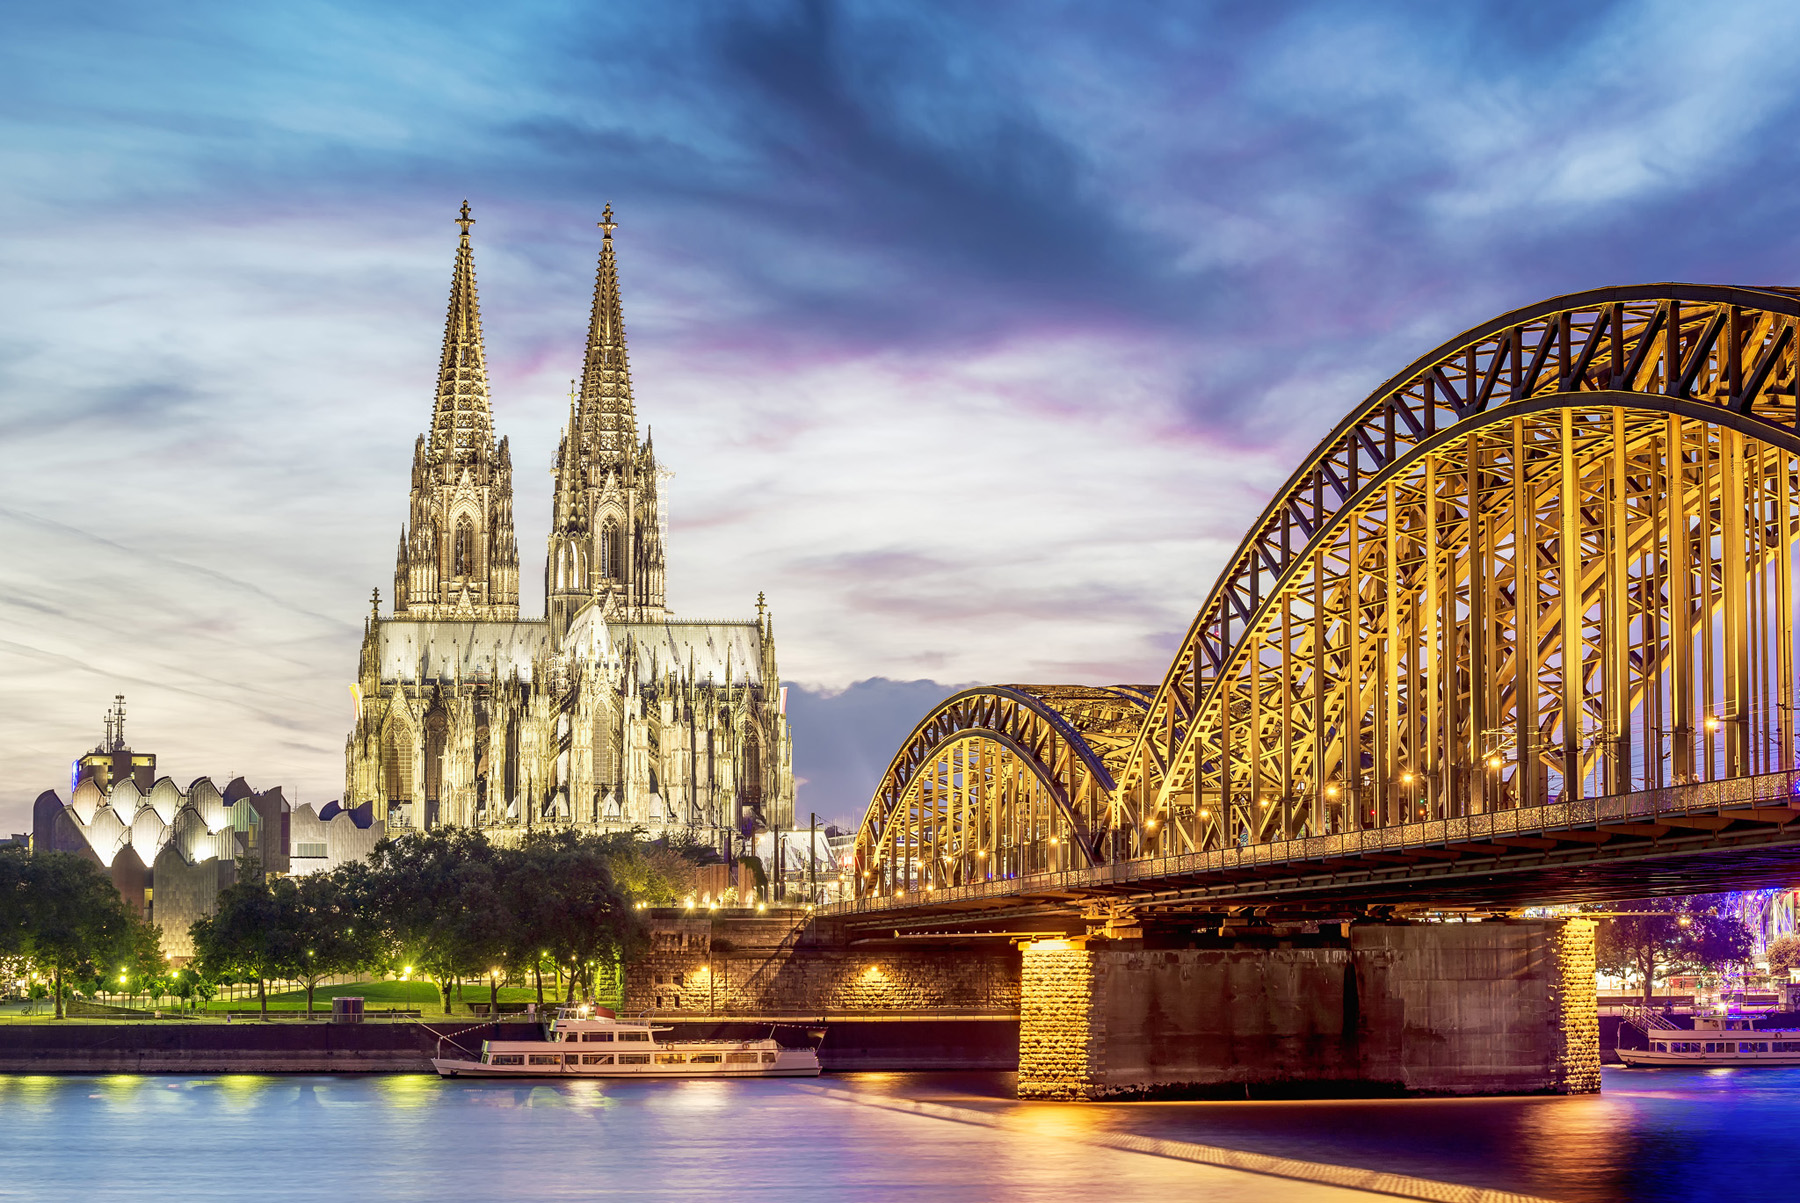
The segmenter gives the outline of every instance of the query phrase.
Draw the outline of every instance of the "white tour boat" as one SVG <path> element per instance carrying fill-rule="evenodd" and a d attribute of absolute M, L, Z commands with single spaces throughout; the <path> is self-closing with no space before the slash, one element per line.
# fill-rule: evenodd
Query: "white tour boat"
<path fill-rule="evenodd" d="M 1660 1015 L 1640 1007 L 1628 1010 L 1625 1019 L 1645 1032 L 1649 1046 L 1643 1050 L 1616 1048 L 1620 1060 L 1629 1067 L 1666 1067 L 1787 1066 L 1800 1065 L 1800 1029 L 1757 1029 L 1757 1018 L 1738 1015 L 1696 1016 L 1693 1030 L 1677 1028 Z"/>
<path fill-rule="evenodd" d="M 815 1048 L 783 1048 L 772 1036 L 756 1040 L 662 1041 L 657 1036 L 673 1029 L 619 1020 L 606 1008 L 565 1007 L 546 1022 L 542 1040 L 483 1040 L 478 1058 L 434 1056 L 433 1066 L 441 1077 L 597 1077 L 602 1078 L 787 1077 L 820 1075 L 820 1064 Z"/>

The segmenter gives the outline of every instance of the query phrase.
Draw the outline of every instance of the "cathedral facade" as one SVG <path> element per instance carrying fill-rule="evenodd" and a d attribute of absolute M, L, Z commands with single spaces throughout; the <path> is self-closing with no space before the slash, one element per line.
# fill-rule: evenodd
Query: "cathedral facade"
<path fill-rule="evenodd" d="M 554 492 L 546 561 L 544 618 L 521 619 L 509 446 L 494 430 L 469 229 L 473 222 L 464 204 L 431 426 L 414 446 L 408 516 L 399 538 L 391 615 L 382 615 L 378 591 L 366 626 L 355 687 L 356 724 L 347 741 L 344 808 L 371 803 L 393 832 L 449 824 L 486 829 L 497 840 L 540 826 L 689 833 L 722 849 L 762 827 L 792 827 L 794 798 L 790 735 L 778 675 L 771 619 L 759 598 L 754 621 L 678 621 L 665 606 L 665 529 L 656 456 L 649 440 L 639 440 L 624 330 L 610 206 L 606 212 L 582 374 L 553 465 Z"/>

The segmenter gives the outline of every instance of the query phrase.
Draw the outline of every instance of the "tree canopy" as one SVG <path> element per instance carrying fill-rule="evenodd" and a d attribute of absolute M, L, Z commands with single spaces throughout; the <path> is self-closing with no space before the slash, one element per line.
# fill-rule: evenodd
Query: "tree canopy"
<path fill-rule="evenodd" d="M 1651 899 L 1619 904 L 1616 909 L 1625 914 L 1602 920 L 1597 931 L 1596 960 L 1599 969 L 1636 976 L 1640 981 L 1646 1006 L 1651 1002 L 1656 981 L 1676 972 L 1704 972 L 1749 959 L 1754 941 L 1750 932 L 1738 917 L 1720 913 L 1722 903 L 1715 895 L 1686 898 Z"/>
<path fill-rule="evenodd" d="M 95 861 L 70 853 L 25 854 L 11 851 L 0 855 L 0 955 L 24 956 L 52 979 L 57 1019 L 64 1016 L 65 984 L 109 980 L 117 972 L 135 978 L 163 968 L 157 933 L 122 900 L 109 875 Z"/>

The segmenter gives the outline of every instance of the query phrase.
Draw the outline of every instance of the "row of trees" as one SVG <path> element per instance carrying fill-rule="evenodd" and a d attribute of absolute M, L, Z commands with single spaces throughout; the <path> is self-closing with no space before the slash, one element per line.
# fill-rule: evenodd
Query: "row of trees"
<path fill-rule="evenodd" d="M 501 978 L 540 972 L 544 961 L 560 967 L 570 999 L 595 991 L 597 969 L 609 969 L 635 953 L 643 937 L 638 904 L 665 905 L 692 891 L 695 864 L 707 854 L 697 847 L 650 844 L 631 834 L 590 835 L 566 830 L 535 832 L 513 847 L 493 845 L 479 830 L 440 828 L 379 843 L 369 859 L 325 874 L 269 880 L 248 865 L 237 883 L 221 893 L 213 915 L 193 925 L 197 969 L 208 977 L 255 981 L 265 1014 L 269 980 L 296 981 L 305 989 L 310 1012 L 318 983 L 328 977 L 411 966 L 436 985 L 446 1012 L 455 983 L 470 978 L 486 979 L 495 1004 Z"/>
<path fill-rule="evenodd" d="M 390 973 L 410 965 L 436 985 L 446 1011 L 454 984 L 469 978 L 487 979 L 495 1003 L 501 978 L 538 977 L 546 961 L 567 984 L 567 997 L 596 990 L 596 973 L 630 956 L 643 938 L 638 906 L 671 904 L 693 892 L 698 864 L 716 856 L 702 845 L 646 841 L 634 834 L 586 835 L 570 831 L 536 832 L 516 846 L 497 847 L 476 831 L 444 828 L 382 841 L 369 859 L 321 875 L 269 878 L 251 858 L 239 863 L 237 883 L 220 892 L 213 914 L 191 928 L 197 956 L 186 970 L 172 971 L 161 950 L 159 933 L 123 901 L 105 870 L 88 858 L 66 853 L 0 852 L 0 969 L 41 976 L 60 1019 L 69 993 L 130 988 L 206 998 L 213 982 L 254 982 L 265 1014 L 270 981 L 298 982 L 306 991 L 310 1011 L 318 984 L 330 976 Z"/>

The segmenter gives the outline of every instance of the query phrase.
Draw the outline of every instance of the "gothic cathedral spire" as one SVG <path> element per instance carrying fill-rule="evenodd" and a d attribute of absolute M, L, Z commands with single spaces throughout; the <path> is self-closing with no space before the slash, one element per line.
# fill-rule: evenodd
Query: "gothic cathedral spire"
<path fill-rule="evenodd" d="M 457 223 L 461 229 L 455 262 L 430 433 L 415 443 L 409 523 L 403 531 L 396 567 L 394 612 L 421 619 L 517 620 L 518 613 L 518 557 L 513 525 L 510 452 L 506 439 L 495 442 L 469 227 L 475 224 L 465 200 Z"/>
<path fill-rule="evenodd" d="M 585 605 L 595 603 L 608 620 L 655 621 L 665 616 L 663 535 L 657 471 L 652 448 L 638 441 L 613 237 L 617 225 L 608 204 L 598 225 L 603 234 L 581 380 L 553 467 L 556 483 L 546 576 L 547 612 L 559 637 Z"/>
<path fill-rule="evenodd" d="M 602 222 L 597 223 L 603 233 L 581 385 L 582 435 L 591 456 L 598 460 L 622 463 L 637 453 L 637 432 L 612 233 L 617 227 L 609 204 L 604 207 Z"/>

